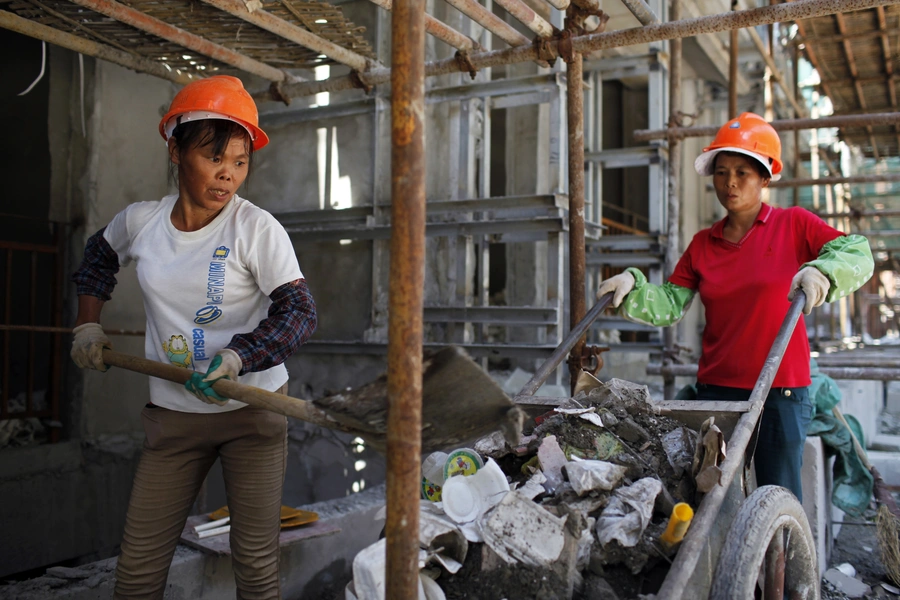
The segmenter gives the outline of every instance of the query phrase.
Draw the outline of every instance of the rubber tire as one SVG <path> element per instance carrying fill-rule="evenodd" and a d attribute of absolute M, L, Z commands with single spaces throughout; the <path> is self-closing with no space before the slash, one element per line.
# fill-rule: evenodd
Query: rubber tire
<path fill-rule="evenodd" d="M 787 528 L 791 534 L 785 550 L 785 594 L 789 595 L 792 590 L 798 590 L 802 599 L 815 600 L 819 599 L 819 576 L 815 545 L 806 515 L 800 503 L 790 491 L 783 487 L 769 485 L 757 489 L 742 503 L 727 535 L 716 569 L 709 597 L 712 600 L 753 600 L 757 582 L 770 542 L 777 531 Z"/>

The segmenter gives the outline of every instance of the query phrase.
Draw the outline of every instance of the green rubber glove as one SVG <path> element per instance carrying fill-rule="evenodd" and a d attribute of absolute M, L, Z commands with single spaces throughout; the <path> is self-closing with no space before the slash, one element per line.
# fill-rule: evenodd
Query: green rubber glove
<path fill-rule="evenodd" d="M 228 402 L 228 398 L 223 398 L 212 389 L 212 384 L 221 379 L 237 380 L 238 374 L 242 368 L 242 362 L 237 353 L 229 349 L 222 349 L 215 355 L 206 374 L 195 372 L 185 384 L 185 388 L 199 399 L 207 403 L 222 406 Z"/>

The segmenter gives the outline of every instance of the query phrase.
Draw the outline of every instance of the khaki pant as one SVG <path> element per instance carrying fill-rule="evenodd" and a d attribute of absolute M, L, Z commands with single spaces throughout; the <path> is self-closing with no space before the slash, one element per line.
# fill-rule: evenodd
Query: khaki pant
<path fill-rule="evenodd" d="M 287 422 L 285 417 L 265 410 L 248 407 L 226 413 L 208 414 L 184 413 L 148 405 L 141 414 L 146 436 L 133 486 L 117 568 L 115 599 L 162 599 L 171 561 L 185 523 L 202 483 L 217 457 L 221 461 L 231 521 L 230 541 L 238 600 L 268 600 L 281 598 L 278 568 L 279 554 L 280 509 L 287 454 L 286 438 Z"/>

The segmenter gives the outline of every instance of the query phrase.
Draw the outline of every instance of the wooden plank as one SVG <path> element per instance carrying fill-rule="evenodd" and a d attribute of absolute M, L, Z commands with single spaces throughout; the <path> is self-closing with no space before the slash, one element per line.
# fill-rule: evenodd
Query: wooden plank
<path fill-rule="evenodd" d="M 230 534 L 226 534 L 200 539 L 193 530 L 195 526 L 209 522 L 209 518 L 205 515 L 196 515 L 188 518 L 180 539 L 181 543 L 211 555 L 222 556 L 231 556 L 230 541 Z M 341 528 L 334 524 L 326 521 L 317 521 L 307 525 L 281 530 L 279 538 L 279 547 L 283 548 L 300 543 L 305 540 L 331 535 L 341 532 Z"/>

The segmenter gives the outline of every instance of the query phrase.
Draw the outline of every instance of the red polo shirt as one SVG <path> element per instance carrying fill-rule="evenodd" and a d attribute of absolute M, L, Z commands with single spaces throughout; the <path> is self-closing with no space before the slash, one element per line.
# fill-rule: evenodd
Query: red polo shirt
<path fill-rule="evenodd" d="M 754 387 L 769 351 L 790 305 L 787 299 L 791 281 L 801 265 L 815 259 L 823 245 L 843 234 L 803 208 L 782 209 L 763 204 L 755 223 L 738 244 L 723 239 L 725 219 L 696 234 L 669 279 L 671 283 L 697 291 L 705 308 L 706 324 L 702 337 L 702 350 L 697 381 L 704 384 L 750 389 Z M 804 320 L 801 314 L 772 387 L 803 387 L 810 385 L 809 346 Z"/>

